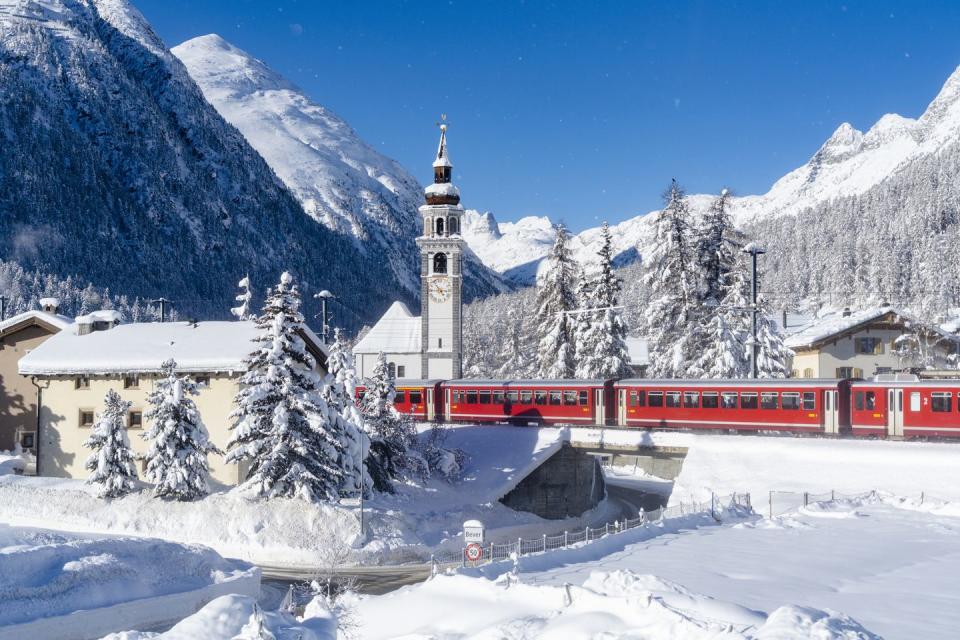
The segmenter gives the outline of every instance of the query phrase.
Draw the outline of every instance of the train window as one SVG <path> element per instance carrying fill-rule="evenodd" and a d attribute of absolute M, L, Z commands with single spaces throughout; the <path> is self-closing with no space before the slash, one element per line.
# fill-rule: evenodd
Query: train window
<path fill-rule="evenodd" d="M 876 395 L 874 391 L 867 391 L 865 395 L 865 408 L 870 411 L 874 411 L 876 408 Z"/>
<path fill-rule="evenodd" d="M 684 408 L 699 408 L 699 392 L 683 392 L 683 404 Z"/>
<path fill-rule="evenodd" d="M 526 405 L 532 404 L 532 391 L 520 391 L 520 403 L 523 404 L 528 404 Z"/>
<path fill-rule="evenodd" d="M 754 409 L 758 408 L 758 394 L 755 392 L 746 392 L 740 394 L 740 405 L 741 409 Z"/>
<path fill-rule="evenodd" d="M 505 393 L 502 391 L 493 391 L 493 403 L 501 405 L 505 403 Z"/>
<path fill-rule="evenodd" d="M 801 405 L 800 402 L 800 394 L 797 392 L 784 392 L 782 395 L 781 405 L 784 410 L 799 410 Z"/>
<path fill-rule="evenodd" d="M 642 390 L 638 390 L 638 406 L 641 407 L 645 406 L 646 396 L 646 391 Z"/>
<path fill-rule="evenodd" d="M 406 392 L 402 390 L 398 390 L 395 394 L 394 403 L 397 404 L 401 404 L 406 402 Z"/>
<path fill-rule="evenodd" d="M 535 404 L 539 405 L 543 405 L 547 404 L 547 392 L 542 390 L 535 390 L 534 393 Z"/>
<path fill-rule="evenodd" d="M 802 406 L 803 410 L 810 411 L 815 410 L 815 402 L 816 396 L 815 392 L 803 392 L 802 397 Z"/>
<path fill-rule="evenodd" d="M 933 392 L 931 395 L 931 409 L 935 412 L 952 412 L 952 396 L 950 393 L 938 392 Z"/>
<path fill-rule="evenodd" d="M 765 392 L 761 394 L 761 409 L 773 410 L 777 409 L 779 404 L 778 399 L 778 392 Z"/>
<path fill-rule="evenodd" d="M 465 392 L 466 398 L 465 402 L 468 404 L 477 404 L 477 391 L 473 390 L 470 390 Z"/>
<path fill-rule="evenodd" d="M 673 391 L 669 392 L 666 392 L 666 406 L 669 408 L 676 408 L 681 406 L 681 392 L 677 391 Z"/>
<path fill-rule="evenodd" d="M 577 391 L 563 391 L 564 405 L 577 405 Z"/>
<path fill-rule="evenodd" d="M 652 391 L 648 393 L 648 399 L 650 407 L 662 407 L 664 403 L 663 398 L 663 392 L 659 391 Z"/>
<path fill-rule="evenodd" d="M 418 390 L 410 390 L 409 393 L 409 402 L 412 404 L 418 404 L 422 403 L 423 399 L 422 395 L 422 391 Z"/>
<path fill-rule="evenodd" d="M 515 404 L 519 402 L 519 391 L 508 391 L 506 394 L 506 398 L 507 402 L 511 404 Z"/>
<path fill-rule="evenodd" d="M 860 391 L 856 391 L 854 395 L 854 404 L 855 410 L 860 411 L 864 410 L 864 392 Z"/>
<path fill-rule="evenodd" d="M 638 406 L 638 392 L 634 390 L 629 391 L 628 406 L 634 407 Z"/>
<path fill-rule="evenodd" d="M 588 405 L 588 393 L 585 389 L 578 392 L 578 398 L 579 404 L 584 406 Z"/>
<path fill-rule="evenodd" d="M 484 390 L 479 392 L 478 396 L 479 404 L 490 404 L 491 398 L 491 392 Z"/>
<path fill-rule="evenodd" d="M 738 400 L 737 402 L 738 394 L 735 392 L 723 392 L 721 395 L 722 402 L 721 403 L 722 408 L 727 409 L 736 409 L 738 405 Z"/>
<path fill-rule="evenodd" d="M 920 392 L 910 392 L 910 411 L 915 412 L 920 411 L 921 401 Z M 902 405 L 902 399 L 901 402 Z"/>
<path fill-rule="evenodd" d="M 549 395 L 551 405 L 562 405 L 562 391 L 551 391 Z"/>
<path fill-rule="evenodd" d="M 719 394 L 716 392 L 703 392 L 702 397 L 702 407 L 706 409 L 713 409 L 718 408 L 719 404 Z"/>

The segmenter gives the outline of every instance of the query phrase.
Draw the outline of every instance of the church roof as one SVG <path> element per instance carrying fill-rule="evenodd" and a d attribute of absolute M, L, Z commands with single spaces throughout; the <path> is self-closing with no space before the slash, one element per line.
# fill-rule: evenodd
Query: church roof
<path fill-rule="evenodd" d="M 453 166 L 450 160 L 446 143 L 446 124 L 441 125 L 441 138 L 438 147 L 437 156 L 433 164 L 434 167 L 439 167 L 444 166 L 449 167 Z"/>
<path fill-rule="evenodd" d="M 372 328 L 354 347 L 354 353 L 361 353 L 374 354 L 382 352 L 395 354 L 402 353 L 421 353 L 422 330 L 421 317 L 413 315 L 404 303 L 396 301 L 389 308 L 380 319 Z"/>

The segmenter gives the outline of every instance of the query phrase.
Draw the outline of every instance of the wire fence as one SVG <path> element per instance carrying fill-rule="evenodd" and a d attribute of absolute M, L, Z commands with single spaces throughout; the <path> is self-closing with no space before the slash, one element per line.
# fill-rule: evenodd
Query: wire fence
<path fill-rule="evenodd" d="M 877 490 L 866 491 L 858 493 L 846 493 L 833 490 L 821 492 L 806 492 L 773 490 L 768 493 L 767 506 L 761 507 L 769 518 L 774 518 L 816 503 L 827 503 L 842 500 L 861 500 L 877 495 Z M 917 498 L 918 505 L 931 504 L 944 504 L 951 501 L 925 492 L 921 492 Z"/>
<path fill-rule="evenodd" d="M 536 538 L 519 538 L 513 541 L 480 544 L 478 559 L 469 558 L 467 549 L 433 554 L 431 560 L 432 572 L 436 573 L 444 568 L 456 566 L 475 567 L 494 562 L 517 559 L 523 556 L 542 553 L 588 543 L 652 523 L 694 515 L 709 515 L 718 520 L 723 512 L 729 509 L 752 509 L 750 493 L 736 493 L 725 496 L 712 496 L 709 502 L 681 502 L 675 505 L 641 513 L 637 518 L 611 521 L 600 527 L 586 527 L 582 529 L 568 530 L 551 535 L 545 534 Z"/>

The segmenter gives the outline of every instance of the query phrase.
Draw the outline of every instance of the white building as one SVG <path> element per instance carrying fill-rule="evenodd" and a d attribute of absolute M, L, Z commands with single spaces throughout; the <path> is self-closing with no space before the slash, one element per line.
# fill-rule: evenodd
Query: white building
<path fill-rule="evenodd" d="M 460 236 L 461 222 L 464 211 L 460 204 L 459 190 L 451 182 L 452 167 L 446 147 L 446 125 L 442 124 L 437 156 L 434 162 L 434 183 L 425 189 L 426 204 L 419 208 L 423 223 L 423 233 L 417 240 L 421 256 L 421 316 L 415 316 L 400 302 L 394 303 L 368 333 L 354 347 L 357 372 L 362 378 L 372 375 L 379 353 L 384 353 L 396 377 L 418 379 L 448 379 L 461 377 L 462 363 L 462 263 L 464 242 Z"/>

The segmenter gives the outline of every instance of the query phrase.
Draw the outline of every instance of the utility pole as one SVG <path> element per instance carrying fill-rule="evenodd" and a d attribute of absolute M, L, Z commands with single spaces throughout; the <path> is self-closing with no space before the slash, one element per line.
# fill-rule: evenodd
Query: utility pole
<path fill-rule="evenodd" d="M 0 321 L 5 320 L 6 304 L 9 298 L 5 295 L 0 295 Z"/>
<path fill-rule="evenodd" d="M 329 324 L 330 318 L 328 315 L 327 301 L 336 298 L 329 290 L 324 290 L 312 296 L 321 301 L 321 316 L 322 320 L 321 333 L 321 340 L 324 345 L 328 344 Z"/>
<path fill-rule="evenodd" d="M 752 294 L 750 307 L 752 319 L 752 329 L 750 341 L 751 363 L 752 378 L 756 380 L 759 376 L 758 367 L 758 358 L 759 344 L 757 340 L 759 308 L 758 299 L 758 281 L 757 256 L 766 253 L 764 249 L 753 243 L 749 243 L 742 251 L 750 255 L 751 257 Z"/>
<path fill-rule="evenodd" d="M 173 301 L 165 298 L 161 297 L 150 302 L 154 304 L 159 304 L 160 308 L 160 321 L 161 323 L 166 321 L 166 307 L 168 304 L 172 304 Z"/>

